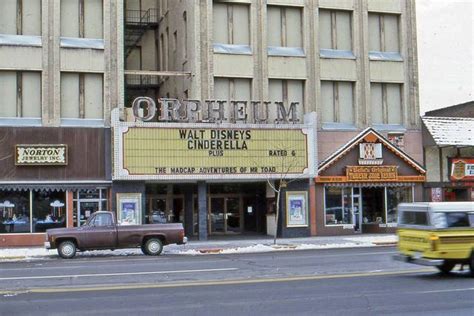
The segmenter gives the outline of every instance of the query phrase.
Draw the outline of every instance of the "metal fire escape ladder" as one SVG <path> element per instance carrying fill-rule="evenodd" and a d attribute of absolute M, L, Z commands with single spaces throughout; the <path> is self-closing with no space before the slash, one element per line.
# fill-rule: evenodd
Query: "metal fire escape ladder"
<path fill-rule="evenodd" d="M 126 10 L 126 22 L 124 36 L 125 58 L 126 58 L 130 55 L 132 51 L 138 44 L 143 36 L 148 30 L 153 29 L 158 27 L 158 14 L 157 9 L 151 8 L 147 10 Z"/>

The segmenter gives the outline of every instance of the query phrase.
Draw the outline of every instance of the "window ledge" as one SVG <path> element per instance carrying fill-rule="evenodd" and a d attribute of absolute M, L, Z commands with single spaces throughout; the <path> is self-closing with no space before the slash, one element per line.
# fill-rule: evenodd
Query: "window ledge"
<path fill-rule="evenodd" d="M 379 131 L 398 132 L 406 132 L 407 130 L 403 125 L 399 124 L 372 124 L 372 126 L 375 130 Z"/>
<path fill-rule="evenodd" d="M 42 38 L 41 36 L 19 35 L 14 35 L 0 34 L 0 45 L 11 46 L 24 46 L 41 47 L 42 45 Z"/>
<path fill-rule="evenodd" d="M 4 117 L 0 117 L 0 126 L 42 126 L 42 119 L 40 118 L 35 118 L 15 117 L 10 117 L 12 118 Z"/>
<path fill-rule="evenodd" d="M 103 50 L 104 48 L 104 40 L 102 39 L 80 38 L 62 37 L 60 39 L 60 46 L 63 48 L 83 48 L 94 49 Z"/>
<path fill-rule="evenodd" d="M 88 119 L 68 118 L 62 118 L 61 121 L 61 126 L 88 127 L 104 127 L 105 123 L 103 119 Z"/>
<path fill-rule="evenodd" d="M 213 49 L 214 53 L 229 54 L 251 55 L 252 55 L 252 50 L 250 46 L 248 45 L 242 45 L 226 44 L 214 43 L 213 45 Z"/>
<path fill-rule="evenodd" d="M 322 125 L 322 129 L 325 130 L 346 130 L 350 131 L 357 130 L 357 127 L 353 124 L 346 123 L 328 122 L 323 122 Z"/>
<path fill-rule="evenodd" d="M 280 47 L 268 46 L 267 51 L 268 55 L 271 56 L 277 56 L 298 57 L 305 57 L 305 53 L 302 47 Z"/>
<path fill-rule="evenodd" d="M 403 61 L 403 59 L 400 53 L 398 52 L 385 52 L 373 51 L 369 51 L 369 58 L 370 60 L 379 61 Z"/>
<path fill-rule="evenodd" d="M 346 59 L 351 59 L 355 60 L 356 58 L 352 51 L 346 50 L 323 49 L 322 49 L 320 49 L 320 57 L 323 58 L 327 58 Z"/>

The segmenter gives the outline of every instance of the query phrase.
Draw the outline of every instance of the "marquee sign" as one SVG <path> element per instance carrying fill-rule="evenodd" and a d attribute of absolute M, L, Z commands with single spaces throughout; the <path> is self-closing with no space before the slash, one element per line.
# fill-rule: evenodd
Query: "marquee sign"
<path fill-rule="evenodd" d="M 114 180 L 165 180 L 192 179 L 196 180 L 219 179 L 278 179 L 283 176 L 288 177 L 313 177 L 316 172 L 315 144 L 316 134 L 313 123 L 288 125 L 266 124 L 211 124 L 132 122 L 121 122 L 115 119 L 114 126 L 115 155 L 114 172 Z"/>
<path fill-rule="evenodd" d="M 22 144 L 16 145 L 15 152 L 15 164 L 21 166 L 31 166 L 54 165 L 68 165 L 67 153 L 68 149 L 67 145 L 63 144 L 33 144 L 29 145 Z"/>

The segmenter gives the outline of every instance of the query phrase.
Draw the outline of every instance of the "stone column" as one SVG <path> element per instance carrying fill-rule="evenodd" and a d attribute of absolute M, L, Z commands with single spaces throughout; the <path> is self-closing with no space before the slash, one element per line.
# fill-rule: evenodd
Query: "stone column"
<path fill-rule="evenodd" d="M 193 236 L 194 232 L 193 206 L 194 205 L 193 192 L 193 186 L 191 185 L 183 185 L 182 188 L 183 188 L 184 196 L 184 221 L 185 235 L 189 237 Z"/>

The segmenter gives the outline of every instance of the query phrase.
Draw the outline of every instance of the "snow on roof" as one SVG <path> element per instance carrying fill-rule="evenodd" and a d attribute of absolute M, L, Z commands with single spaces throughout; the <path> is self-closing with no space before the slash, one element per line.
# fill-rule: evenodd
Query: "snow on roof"
<path fill-rule="evenodd" d="M 438 146 L 474 146 L 474 118 L 446 117 L 434 117 L 424 116 L 422 120 L 433 139 Z"/>

